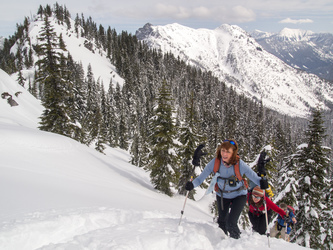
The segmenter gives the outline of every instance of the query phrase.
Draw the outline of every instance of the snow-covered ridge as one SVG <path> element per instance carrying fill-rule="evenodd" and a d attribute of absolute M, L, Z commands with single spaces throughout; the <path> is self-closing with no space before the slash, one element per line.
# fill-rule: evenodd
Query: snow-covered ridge
<path fill-rule="evenodd" d="M 170 52 L 184 60 L 188 63 L 204 70 L 210 71 L 229 86 L 233 86 L 237 91 L 257 100 L 262 100 L 264 105 L 285 114 L 305 117 L 308 113 L 309 107 L 313 107 L 325 100 L 333 101 L 333 87 L 327 82 L 314 75 L 298 71 L 266 51 L 246 32 L 237 26 L 224 24 L 214 30 L 202 29 L 193 29 L 177 24 L 173 24 L 162 26 L 155 26 L 148 24 L 143 28 L 138 30 L 136 34 L 140 40 L 142 40 L 152 47 L 160 49 L 164 52 Z"/>
<path fill-rule="evenodd" d="M 279 32 L 278 36 L 282 38 L 289 39 L 296 41 L 300 41 L 304 40 L 308 41 L 310 38 L 310 36 L 314 34 L 312 31 L 311 31 L 296 29 L 285 28 Z"/>
<path fill-rule="evenodd" d="M 85 38 L 80 35 L 81 30 L 79 28 L 79 34 L 76 33 L 74 28 L 75 24 L 74 20 L 70 19 L 71 25 L 71 29 L 68 30 L 66 25 L 60 24 L 55 17 L 51 16 L 49 20 L 58 37 L 61 33 L 66 46 L 67 51 L 70 53 L 74 61 L 81 63 L 86 74 L 89 63 L 91 66 L 95 79 L 104 84 L 106 90 L 111 81 L 115 86 L 117 82 L 122 87 L 124 80 L 118 74 L 114 65 L 113 66 L 108 58 L 105 51 L 96 47 L 92 41 L 90 50 L 84 45 L 90 42 Z M 29 31 L 29 35 L 32 45 L 37 45 L 38 41 L 37 38 L 44 24 L 44 20 L 41 20 L 40 17 L 34 16 L 35 20 L 30 22 Z M 25 72 L 24 78 L 28 79 L 33 79 L 34 75 L 34 69 L 32 68 Z M 19 46 L 17 42 L 11 49 L 11 53 L 15 54 Z M 25 47 L 29 50 L 30 46 L 27 41 L 23 44 L 23 48 Z M 39 59 L 34 53 L 34 63 Z"/>

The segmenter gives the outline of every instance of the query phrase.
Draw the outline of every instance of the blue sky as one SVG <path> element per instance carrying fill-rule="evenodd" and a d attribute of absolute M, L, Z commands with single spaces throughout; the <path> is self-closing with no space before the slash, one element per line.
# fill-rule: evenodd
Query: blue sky
<path fill-rule="evenodd" d="M 73 18 L 78 14 L 83 13 L 86 18 L 90 16 L 98 25 L 101 24 L 106 28 L 109 26 L 116 29 L 118 33 L 123 30 L 133 34 L 138 29 L 148 22 L 154 25 L 163 25 L 173 23 L 177 23 L 194 28 L 201 28 L 214 29 L 225 23 L 238 25 L 246 31 L 250 32 L 256 29 L 269 32 L 278 32 L 285 27 L 295 29 L 310 30 L 317 33 L 322 32 L 328 32 L 333 33 L 333 0 L 235 0 L 231 1 L 219 0 L 128 0 L 70 0 L 64 1 L 36 0 L 19 0 L 9 1 L 1 0 L 0 19 L 0 36 L 7 37 L 14 34 L 17 23 L 23 23 L 24 17 L 29 17 L 37 12 L 39 6 L 48 4 L 52 6 L 57 2 L 61 5 L 65 5 L 70 12 Z"/>

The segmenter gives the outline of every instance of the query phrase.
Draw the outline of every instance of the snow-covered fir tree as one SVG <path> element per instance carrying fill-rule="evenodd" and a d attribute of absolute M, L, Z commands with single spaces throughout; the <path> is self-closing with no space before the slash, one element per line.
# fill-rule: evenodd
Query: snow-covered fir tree
<path fill-rule="evenodd" d="M 71 130 L 69 125 L 70 121 L 70 118 L 68 114 L 69 108 L 66 104 L 66 100 L 68 99 L 70 94 L 66 88 L 67 81 L 66 80 L 66 70 L 62 67 L 61 62 L 63 57 L 64 49 L 59 47 L 59 39 L 49 19 L 47 14 L 44 19 L 44 25 L 38 37 L 39 43 L 37 51 L 40 59 L 35 63 L 38 66 L 37 77 L 36 81 L 41 85 L 43 85 L 43 95 L 42 102 L 45 109 L 41 117 L 40 129 L 64 135 L 70 136 Z"/>
<path fill-rule="evenodd" d="M 278 195 L 273 202 L 278 203 L 284 203 L 294 207 L 297 206 L 297 199 L 296 197 L 298 189 L 297 174 L 297 167 L 295 162 L 296 160 L 296 155 L 292 155 L 288 157 L 287 157 L 283 160 L 282 167 L 280 171 L 280 176 L 277 182 L 280 185 L 278 185 L 276 190 Z"/>
<path fill-rule="evenodd" d="M 150 128 L 152 128 L 152 133 L 150 136 L 151 151 L 149 157 L 148 168 L 150 172 L 151 181 L 155 188 L 172 197 L 173 193 L 172 188 L 179 178 L 178 163 L 178 157 L 176 154 L 178 145 L 175 142 L 176 131 L 173 117 L 172 100 L 170 91 L 170 87 L 164 79 L 158 95 L 157 100 L 157 105 L 154 110 L 155 114 L 151 119 Z"/>
<path fill-rule="evenodd" d="M 68 59 L 69 57 L 68 64 L 68 68 L 72 73 L 68 75 L 72 80 L 73 84 L 73 88 L 72 90 L 71 97 L 69 100 L 69 106 L 71 106 L 70 115 L 72 119 L 73 125 L 75 126 L 73 130 L 72 138 L 82 143 L 86 144 L 87 134 L 87 129 L 85 126 L 84 120 L 86 116 L 87 112 L 87 101 L 86 103 L 87 92 L 86 94 L 87 88 L 86 83 L 84 80 L 84 71 L 81 63 L 75 63 L 70 54 L 69 53 Z"/>
<path fill-rule="evenodd" d="M 324 197 L 326 206 L 323 210 L 323 226 L 326 230 L 325 229 L 324 241 L 323 245 L 328 249 L 333 249 L 333 201 L 333 193 L 332 178 L 330 181 L 329 189 L 325 193 Z"/>
<path fill-rule="evenodd" d="M 318 107 L 312 111 L 312 119 L 309 123 L 308 129 L 306 132 L 306 142 L 298 147 L 297 171 L 298 191 L 296 196 L 298 204 L 297 209 L 297 214 L 298 222 L 295 227 L 296 227 L 295 237 L 297 243 L 303 246 L 319 249 L 323 246 L 325 237 L 330 229 L 324 227 L 330 222 L 324 222 L 327 218 L 322 211 L 327 207 L 326 195 L 329 190 L 329 180 L 327 175 L 327 171 L 329 167 L 330 161 L 327 155 L 327 149 L 322 145 L 325 134 L 325 129 L 323 126 L 322 112 Z M 332 216 L 331 218 L 327 220 L 332 220 Z"/>

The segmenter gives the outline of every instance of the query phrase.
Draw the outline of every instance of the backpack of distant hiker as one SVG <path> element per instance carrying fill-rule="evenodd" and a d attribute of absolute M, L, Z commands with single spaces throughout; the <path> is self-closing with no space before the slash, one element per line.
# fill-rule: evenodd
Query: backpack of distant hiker
<path fill-rule="evenodd" d="M 287 204 L 287 208 L 289 211 L 290 214 L 290 211 L 293 212 L 294 216 L 296 216 L 295 211 L 295 210 L 292 206 L 288 205 Z"/>
<path fill-rule="evenodd" d="M 234 166 L 235 175 L 236 175 L 235 181 L 237 182 L 239 181 L 243 182 L 244 185 L 246 189 L 248 188 L 248 184 L 246 179 L 243 179 L 240 173 L 239 164 L 240 157 L 238 155 L 236 156 L 237 162 Z M 219 170 L 221 162 L 221 159 L 217 158 L 216 158 L 214 163 L 214 167 L 213 171 L 215 175 Z M 215 187 L 215 191 L 218 192 L 219 190 L 218 184 L 216 182 Z"/>

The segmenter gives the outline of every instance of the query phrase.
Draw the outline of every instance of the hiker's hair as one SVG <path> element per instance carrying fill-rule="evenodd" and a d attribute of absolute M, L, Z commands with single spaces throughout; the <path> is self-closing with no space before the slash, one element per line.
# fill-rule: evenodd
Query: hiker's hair
<path fill-rule="evenodd" d="M 235 165 L 237 163 L 238 145 L 236 141 L 234 140 L 225 140 L 225 141 L 218 145 L 216 152 L 216 158 L 221 159 L 221 149 L 224 149 L 229 150 L 231 147 L 233 150 L 233 155 L 232 155 L 230 160 L 230 164 Z M 231 144 L 230 141 L 234 142 L 235 144 L 236 145 Z"/>
<path fill-rule="evenodd" d="M 281 203 L 280 206 L 281 209 L 287 209 L 288 208 L 287 204 L 283 203 Z"/>

